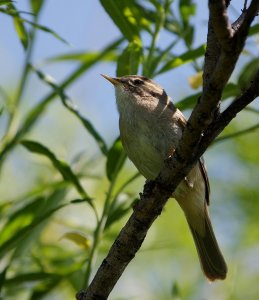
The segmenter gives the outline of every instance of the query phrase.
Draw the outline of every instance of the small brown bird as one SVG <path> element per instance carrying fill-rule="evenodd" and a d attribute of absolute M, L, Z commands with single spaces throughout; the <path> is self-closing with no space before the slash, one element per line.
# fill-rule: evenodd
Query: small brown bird
<path fill-rule="evenodd" d="M 120 116 L 120 133 L 123 146 L 128 156 L 132 161 L 143 176 L 148 179 L 155 179 L 163 168 L 165 159 L 174 152 L 182 135 L 183 130 L 187 122 L 181 111 L 174 106 L 164 89 L 153 81 L 143 76 L 132 75 L 114 78 L 102 75 L 114 85 L 115 89 L 117 106 Z M 209 197 L 209 181 L 202 157 L 185 179 L 179 185 L 172 196 L 175 198 L 184 212 L 192 234 L 200 260 L 201 266 L 208 279 L 212 281 L 216 279 L 225 279 L 227 272 L 227 267 L 216 240 L 208 213 Z"/>

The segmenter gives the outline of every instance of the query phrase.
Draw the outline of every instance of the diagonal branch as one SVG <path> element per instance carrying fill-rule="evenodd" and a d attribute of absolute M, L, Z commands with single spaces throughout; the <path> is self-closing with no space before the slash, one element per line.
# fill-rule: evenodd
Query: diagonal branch
<path fill-rule="evenodd" d="M 235 66 L 237 60 L 242 50 L 248 32 L 247 30 L 245 36 L 237 40 L 238 49 L 231 49 L 234 51 L 223 51 L 212 53 L 216 56 L 212 60 L 208 57 L 204 67 L 207 71 L 207 75 L 200 100 L 193 111 L 184 132 L 178 147 L 173 156 L 166 161 L 165 166 L 156 180 L 147 182 L 140 200 L 136 205 L 130 218 L 116 239 L 107 256 L 103 261 L 88 289 L 77 294 L 77 300 L 103 300 L 107 299 L 111 291 L 127 266 L 140 248 L 148 230 L 154 221 L 160 214 L 165 204 L 176 188 L 197 162 L 200 157 L 215 138 L 234 117 L 240 111 L 258 95 L 258 85 L 259 73 L 256 75 L 255 79 L 249 88 L 239 97 L 221 114 L 215 118 L 215 114 L 221 97 L 222 92 Z M 207 36 L 212 39 L 208 50 L 212 50 L 213 41 L 213 37 L 217 36 L 217 42 L 214 40 L 214 45 L 218 43 L 222 47 L 228 49 L 228 40 L 231 40 L 233 36 L 233 30 L 229 28 L 229 24 L 226 14 L 226 7 L 223 1 L 210 8 L 210 15 L 211 25 L 216 32 L 210 31 Z M 223 25 L 219 25 L 220 29 L 215 29 L 218 20 L 224 20 Z M 249 20 L 242 23 L 251 24 L 253 17 L 248 17 Z M 214 16 L 220 12 L 222 16 Z M 213 70 L 210 75 L 207 70 Z M 251 7 L 256 1 L 252 0 Z M 241 25 L 240 28 L 244 27 L 246 25 Z M 211 0 L 209 4 L 213 4 Z"/>

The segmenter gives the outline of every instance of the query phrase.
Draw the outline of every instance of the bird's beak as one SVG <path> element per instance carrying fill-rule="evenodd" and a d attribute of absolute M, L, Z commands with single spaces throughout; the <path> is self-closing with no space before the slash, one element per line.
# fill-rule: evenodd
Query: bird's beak
<path fill-rule="evenodd" d="M 103 74 L 100 75 L 102 76 L 109 81 L 115 86 L 119 84 L 120 82 L 121 81 L 117 78 L 113 78 Z"/>

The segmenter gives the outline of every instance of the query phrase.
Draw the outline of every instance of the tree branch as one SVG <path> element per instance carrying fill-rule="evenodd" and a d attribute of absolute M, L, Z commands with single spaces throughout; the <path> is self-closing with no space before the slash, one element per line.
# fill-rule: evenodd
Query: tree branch
<path fill-rule="evenodd" d="M 224 0 L 212 1 L 214 0 L 209 0 L 209 7 L 211 19 L 215 33 L 222 49 L 227 51 L 231 50 L 231 40 L 234 34 L 234 32 L 229 21 L 227 14 L 227 10 L 226 5 Z"/>
<path fill-rule="evenodd" d="M 143 193 L 139 202 L 137 203 L 131 216 L 112 246 L 107 256 L 103 261 L 88 289 L 77 294 L 77 300 L 102 300 L 107 299 L 111 291 L 128 264 L 134 257 L 141 245 L 146 235 L 148 230 L 154 221 L 160 214 L 168 199 L 176 188 L 197 162 L 200 157 L 215 138 L 236 115 L 240 111 L 258 95 L 258 88 L 259 72 L 257 72 L 255 79 L 249 88 L 228 107 L 222 114 L 215 116 L 216 111 L 225 85 L 229 78 L 234 68 L 243 46 L 247 34 L 249 25 L 252 21 L 251 12 L 248 13 L 249 17 L 246 17 L 246 21 L 243 21 L 239 29 L 246 33 L 245 37 L 239 37 L 235 45 L 238 45 L 238 49 L 233 49 L 230 53 L 228 46 L 229 40 L 233 39 L 233 31 L 230 27 L 226 14 L 226 8 L 224 2 L 216 3 L 210 0 L 210 14 L 211 26 L 208 33 L 208 40 L 211 39 L 211 43 L 207 49 L 207 55 L 204 68 L 206 71 L 202 95 L 199 102 L 194 109 L 183 133 L 181 141 L 173 156 L 166 160 L 165 166 L 156 180 L 146 182 Z M 219 47 L 213 52 L 212 46 L 217 44 L 224 48 L 219 54 Z M 254 7 L 256 1 L 253 0 L 248 10 Z M 222 24 L 218 24 L 221 19 Z M 217 35 L 217 40 L 213 39 Z M 217 15 L 221 12 L 221 16 Z M 246 28 L 245 32 L 242 28 Z"/>
<path fill-rule="evenodd" d="M 244 44 L 245 38 L 248 34 L 249 29 L 252 22 L 259 11 L 259 1 L 257 0 L 252 0 L 247 10 L 245 8 L 243 11 L 244 17 L 239 20 L 239 27 L 237 31 L 234 36 L 235 42 L 241 46 L 243 42 Z"/>

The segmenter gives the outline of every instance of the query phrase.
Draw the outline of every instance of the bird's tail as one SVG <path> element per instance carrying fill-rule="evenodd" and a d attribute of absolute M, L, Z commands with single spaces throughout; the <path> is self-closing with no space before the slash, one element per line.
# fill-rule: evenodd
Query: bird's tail
<path fill-rule="evenodd" d="M 227 272 L 227 266 L 220 250 L 216 239 L 213 230 L 209 216 L 207 211 L 207 207 L 205 207 L 205 225 L 203 234 L 200 234 L 197 229 L 195 229 L 187 219 L 190 228 L 195 244 L 199 257 L 200 263 L 203 271 L 207 278 L 211 281 L 218 279 L 225 279 Z"/>

